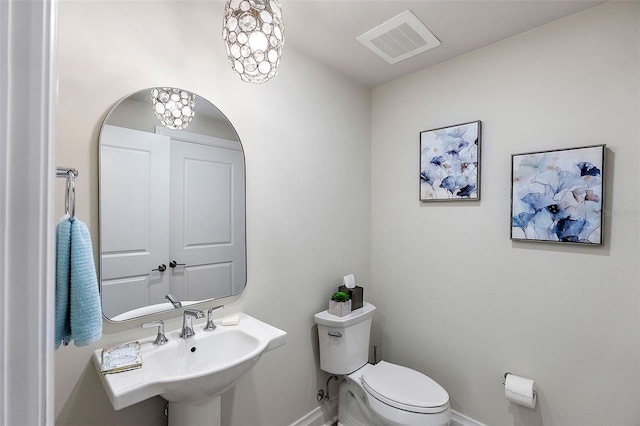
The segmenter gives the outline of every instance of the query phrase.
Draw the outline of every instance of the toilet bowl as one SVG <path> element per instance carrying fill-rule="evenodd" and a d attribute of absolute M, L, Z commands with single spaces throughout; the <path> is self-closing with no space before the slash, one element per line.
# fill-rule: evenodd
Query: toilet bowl
<path fill-rule="evenodd" d="M 340 387 L 339 400 L 339 425 L 346 426 L 374 425 L 378 426 L 444 426 L 450 424 L 451 416 L 448 393 L 437 383 L 427 376 L 414 370 L 388 362 L 382 361 L 376 365 L 368 364 L 346 377 Z"/>
<path fill-rule="evenodd" d="M 338 410 L 338 423 L 343 426 L 440 426 L 449 425 L 451 418 L 451 411 L 449 405 L 449 396 L 445 389 L 432 379 L 425 375 L 409 368 L 383 361 L 375 365 L 367 363 L 370 329 L 375 306 L 365 302 L 363 307 L 343 317 L 334 316 L 325 311 L 316 314 L 314 318 L 318 326 L 321 369 L 329 373 L 343 376 L 344 380 L 340 387 Z"/>

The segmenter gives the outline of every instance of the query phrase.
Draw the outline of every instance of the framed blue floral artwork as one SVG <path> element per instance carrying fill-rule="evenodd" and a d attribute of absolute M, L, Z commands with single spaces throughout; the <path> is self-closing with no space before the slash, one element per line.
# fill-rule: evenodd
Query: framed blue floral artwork
<path fill-rule="evenodd" d="M 481 121 L 475 121 L 456 125 L 424 131 L 420 132 L 420 201 L 439 201 L 480 200 L 480 171 Z"/>
<path fill-rule="evenodd" d="M 606 144 L 512 155 L 511 226 L 511 239 L 516 240 L 599 245 L 603 244 L 604 175 Z"/>

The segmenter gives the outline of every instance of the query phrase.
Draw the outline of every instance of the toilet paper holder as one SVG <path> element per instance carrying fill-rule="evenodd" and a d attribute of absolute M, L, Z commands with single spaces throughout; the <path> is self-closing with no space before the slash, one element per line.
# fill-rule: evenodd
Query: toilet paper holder
<path fill-rule="evenodd" d="M 504 386 L 506 383 L 506 379 L 508 375 L 512 374 L 514 374 L 510 372 L 506 372 L 505 374 L 504 372 L 504 379 L 502 383 Z M 537 392 L 534 388 L 533 395 L 536 396 L 537 396 Z"/>

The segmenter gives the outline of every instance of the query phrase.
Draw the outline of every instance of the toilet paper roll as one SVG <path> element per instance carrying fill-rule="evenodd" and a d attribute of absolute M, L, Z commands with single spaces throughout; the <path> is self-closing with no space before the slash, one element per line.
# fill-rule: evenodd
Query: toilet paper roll
<path fill-rule="evenodd" d="M 514 374 L 508 374 L 505 379 L 505 396 L 510 402 L 530 408 L 535 408 L 537 396 L 536 387 L 534 380 L 529 379 L 513 375 Z"/>

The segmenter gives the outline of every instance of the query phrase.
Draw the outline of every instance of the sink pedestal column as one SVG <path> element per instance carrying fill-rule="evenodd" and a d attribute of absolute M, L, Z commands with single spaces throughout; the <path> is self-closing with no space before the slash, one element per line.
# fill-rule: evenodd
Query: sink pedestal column
<path fill-rule="evenodd" d="M 221 396 L 219 395 L 200 402 L 169 402 L 168 415 L 168 426 L 220 426 L 221 406 Z"/>

